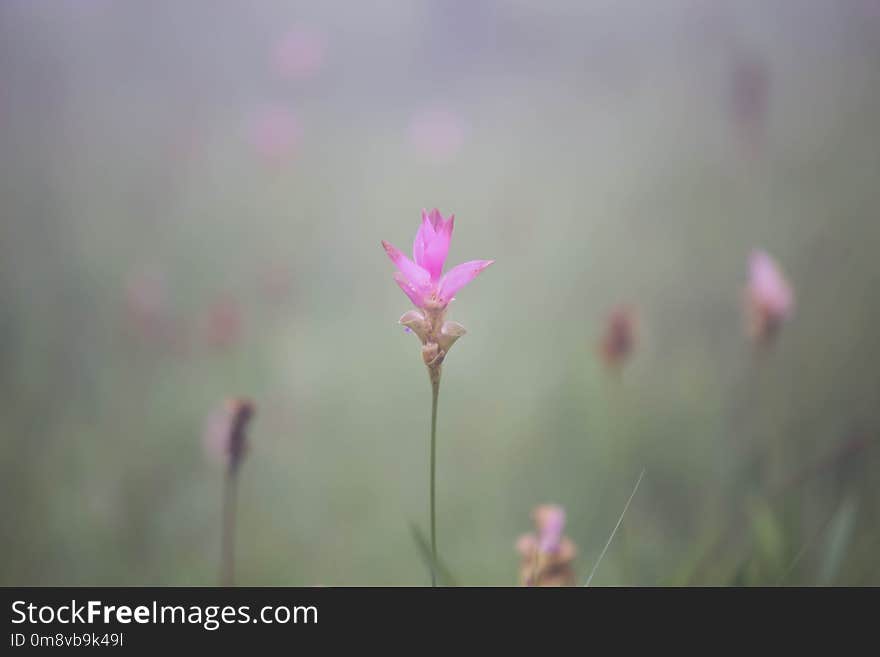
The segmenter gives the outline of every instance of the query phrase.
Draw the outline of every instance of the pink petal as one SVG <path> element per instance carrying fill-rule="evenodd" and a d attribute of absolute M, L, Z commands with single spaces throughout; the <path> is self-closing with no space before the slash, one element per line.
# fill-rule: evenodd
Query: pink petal
<path fill-rule="evenodd" d="M 566 519 L 565 511 L 560 507 L 556 505 L 542 505 L 536 512 L 536 520 L 538 525 L 539 543 L 539 549 L 543 552 L 556 552 L 559 548 L 562 537 Z"/>
<path fill-rule="evenodd" d="M 453 268 L 445 274 L 439 284 L 438 295 L 441 301 L 447 303 L 452 300 L 455 294 L 472 280 L 482 271 L 494 262 L 494 260 L 476 260 L 463 263 Z"/>
<path fill-rule="evenodd" d="M 415 306 L 420 307 L 424 307 L 425 298 L 406 278 L 401 272 L 394 272 L 394 279 L 403 291 L 410 299 Z"/>
<path fill-rule="evenodd" d="M 416 264 L 391 244 L 383 240 L 382 244 L 387 254 L 399 271 L 407 280 L 411 285 L 415 289 L 423 295 L 430 290 L 431 284 L 430 274 L 420 266 Z"/>
<path fill-rule="evenodd" d="M 424 268 L 424 252 L 426 244 L 434 237 L 434 231 L 427 214 L 424 210 L 421 215 L 423 219 L 415 238 L 413 248 L 413 256 L 416 263 Z"/>
<path fill-rule="evenodd" d="M 775 260 L 766 252 L 756 249 L 750 254 L 750 270 L 752 294 L 762 303 L 775 312 L 784 317 L 790 313 L 794 304 L 793 292 Z"/>
<path fill-rule="evenodd" d="M 424 210 L 422 212 L 423 225 L 429 230 L 428 235 L 433 235 L 442 223 L 442 216 L 436 208 L 429 212 Z"/>
<path fill-rule="evenodd" d="M 427 217 L 435 233 L 439 231 L 443 225 L 444 221 L 442 216 L 438 209 L 436 208 L 429 212 Z"/>
<path fill-rule="evenodd" d="M 274 67 L 277 73 L 283 78 L 293 80 L 305 79 L 314 76 L 320 69 L 324 61 L 326 48 L 324 35 L 315 29 L 296 26 L 285 36 L 277 46 L 274 55 Z"/>
<path fill-rule="evenodd" d="M 439 281 L 447 257 L 454 225 L 454 215 L 450 219 L 444 222 L 441 218 L 436 225 L 436 231 L 431 239 L 425 239 L 422 257 L 422 265 L 429 273 L 433 282 Z"/>
<path fill-rule="evenodd" d="M 251 142 L 261 157 L 274 164 L 281 164 L 295 151 L 301 140 L 302 132 L 300 123 L 296 116 L 284 106 L 277 105 L 263 108 L 253 116 L 249 130 Z"/>

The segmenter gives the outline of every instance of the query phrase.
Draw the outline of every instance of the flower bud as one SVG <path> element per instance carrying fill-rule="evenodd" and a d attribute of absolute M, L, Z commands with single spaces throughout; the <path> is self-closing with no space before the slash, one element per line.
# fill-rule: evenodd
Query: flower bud
<path fill-rule="evenodd" d="M 759 346 L 767 346 L 772 342 L 785 321 L 789 319 L 794 309 L 794 291 L 776 261 L 764 251 L 756 250 L 750 255 L 749 266 L 749 282 L 745 291 L 746 326 L 749 337 Z"/>
<path fill-rule="evenodd" d="M 428 343 L 422 347 L 422 355 L 425 363 L 429 368 L 439 366 L 445 354 L 436 343 Z"/>
<path fill-rule="evenodd" d="M 420 311 L 412 310 L 407 312 L 400 318 L 399 323 L 410 330 L 418 336 L 422 343 L 426 342 L 427 336 L 429 331 L 429 327 L 424 315 Z"/>
<path fill-rule="evenodd" d="M 442 325 L 438 342 L 441 349 L 447 353 L 455 341 L 460 337 L 466 334 L 466 329 L 459 323 L 452 321 L 447 321 Z"/>
<path fill-rule="evenodd" d="M 620 368 L 631 355 L 636 345 L 636 320 L 634 311 L 630 308 L 625 306 L 618 306 L 611 311 L 607 318 L 604 332 L 599 345 L 599 355 L 606 367 L 611 370 Z"/>
<path fill-rule="evenodd" d="M 564 535 L 565 511 L 557 505 L 541 505 L 534 510 L 533 515 L 536 532 L 522 535 L 516 542 L 516 548 L 521 557 L 520 570 L 520 583 L 524 586 L 572 586 L 576 583 L 573 563 L 577 554 L 577 549 L 573 541 Z"/>
<path fill-rule="evenodd" d="M 237 471 L 244 457 L 247 447 L 247 425 L 254 415 L 255 409 L 253 402 L 242 398 L 233 398 L 212 412 L 207 419 L 203 438 L 205 446 L 210 455 L 225 465 L 231 473 Z"/>

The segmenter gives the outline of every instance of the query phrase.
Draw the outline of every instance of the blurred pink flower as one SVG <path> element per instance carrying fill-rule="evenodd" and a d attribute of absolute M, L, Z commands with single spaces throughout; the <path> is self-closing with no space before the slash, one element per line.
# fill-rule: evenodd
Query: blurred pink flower
<path fill-rule="evenodd" d="M 212 303 L 207 310 L 204 327 L 204 339 L 210 347 L 221 350 L 231 348 L 240 341 L 243 331 L 242 327 L 243 323 L 241 307 L 235 299 L 228 297 L 221 297 Z"/>
<path fill-rule="evenodd" d="M 301 135 L 301 126 L 295 115 L 285 107 L 275 105 L 262 108 L 252 117 L 249 129 L 249 138 L 259 155 L 272 164 L 284 164 L 294 152 L 300 141 Z"/>
<path fill-rule="evenodd" d="M 161 342 L 170 337 L 171 321 L 168 304 L 168 289 L 163 271 L 156 267 L 130 273 L 125 290 L 125 309 L 127 321 L 134 334 L 149 341 Z"/>
<path fill-rule="evenodd" d="M 455 158 L 463 146 L 465 135 L 465 128 L 462 120 L 456 113 L 443 109 L 430 109 L 418 113 L 412 118 L 409 128 L 409 140 L 418 153 L 435 162 L 446 162 Z"/>
<path fill-rule="evenodd" d="M 536 532 L 525 534 L 517 539 L 516 548 L 521 557 L 520 570 L 520 583 L 525 586 L 573 586 L 575 582 L 573 563 L 578 551 L 572 540 L 563 534 L 566 517 L 563 507 L 552 504 L 544 504 L 535 508 L 532 514 Z"/>
<path fill-rule="evenodd" d="M 566 515 L 564 509 L 557 505 L 549 504 L 538 507 L 535 513 L 535 520 L 538 530 L 538 538 L 539 550 L 546 553 L 558 551 L 562 537 L 566 519 Z"/>
<path fill-rule="evenodd" d="M 740 55 L 734 62 L 730 83 L 730 109 L 734 125 L 747 147 L 756 153 L 766 138 L 766 126 L 769 113 L 771 84 L 769 70 L 764 60 L 756 56 Z"/>
<path fill-rule="evenodd" d="M 606 367 L 613 370 L 621 367 L 634 350 L 636 343 L 636 316 L 634 310 L 627 306 L 618 306 L 613 309 L 607 317 L 604 333 L 599 344 L 599 355 Z"/>
<path fill-rule="evenodd" d="M 398 270 L 394 275 L 395 280 L 404 292 L 417 307 L 425 309 L 430 307 L 445 308 L 457 292 L 495 261 L 491 260 L 474 260 L 456 266 L 442 276 L 442 272 L 448 252 L 454 225 L 454 215 L 445 221 L 439 211 L 435 209 L 430 212 L 423 211 L 421 225 L 414 240 L 413 253 L 414 261 L 410 259 L 391 244 L 383 240 L 382 244 L 386 252 Z"/>
<path fill-rule="evenodd" d="M 748 329 L 751 336 L 759 340 L 766 340 L 773 336 L 784 321 L 790 318 L 794 307 L 794 293 L 778 265 L 770 255 L 763 251 L 756 249 L 749 256 L 749 280 L 746 290 L 746 302 Z"/>
<path fill-rule="evenodd" d="M 298 80 L 313 77 L 322 67 L 325 54 L 325 39 L 323 34 L 315 29 L 298 26 L 291 29 L 278 43 L 274 53 L 273 62 L 275 71 L 280 77 L 290 80 Z"/>
<path fill-rule="evenodd" d="M 293 287 L 293 274 L 288 264 L 284 263 L 274 263 L 266 267 L 261 274 L 259 285 L 263 297 L 272 304 L 276 306 L 289 299 L 291 295 Z"/>

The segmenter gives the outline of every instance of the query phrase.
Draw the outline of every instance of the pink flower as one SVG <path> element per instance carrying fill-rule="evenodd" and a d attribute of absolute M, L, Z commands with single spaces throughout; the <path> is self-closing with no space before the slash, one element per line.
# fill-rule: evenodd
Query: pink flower
<path fill-rule="evenodd" d="M 790 316 L 794 303 L 792 290 L 777 264 L 769 254 L 760 250 L 753 250 L 750 256 L 750 280 L 749 287 L 753 297 L 781 318 L 786 318 Z"/>
<path fill-rule="evenodd" d="M 552 504 L 544 504 L 535 508 L 532 515 L 536 531 L 520 536 L 516 543 L 516 548 L 521 557 L 520 572 L 520 583 L 525 586 L 573 586 L 575 582 L 573 562 L 577 554 L 577 549 L 573 541 L 564 534 L 566 515 L 562 507 Z"/>
<path fill-rule="evenodd" d="M 409 126 L 409 138 L 412 145 L 419 153 L 427 158 L 436 162 L 446 162 L 454 159 L 461 149 L 464 143 L 465 133 L 463 122 L 458 115 L 450 111 L 442 109 L 429 109 L 416 114 L 412 119 Z"/>
<path fill-rule="evenodd" d="M 635 312 L 627 306 L 618 306 L 612 310 L 606 320 L 605 331 L 599 345 L 599 353 L 602 360 L 609 369 L 620 368 L 632 352 L 636 342 L 636 319 Z"/>
<path fill-rule="evenodd" d="M 293 153 L 299 144 L 301 136 L 301 128 L 296 116 L 283 106 L 270 106 L 262 109 L 252 117 L 250 128 L 250 141 L 261 157 L 273 164 L 283 164 Z"/>
<path fill-rule="evenodd" d="M 207 310 L 204 320 L 204 339 L 210 347 L 220 350 L 229 349 L 236 345 L 241 339 L 243 331 L 243 315 L 240 304 L 233 298 L 228 296 L 222 296 L 211 303 Z"/>
<path fill-rule="evenodd" d="M 749 281 L 746 290 L 746 302 L 748 326 L 750 333 L 754 339 L 765 340 L 773 336 L 784 321 L 790 318 L 794 307 L 794 292 L 776 262 L 765 251 L 755 249 L 750 255 L 749 264 Z"/>
<path fill-rule="evenodd" d="M 769 108 L 771 81 L 766 63 L 760 58 L 752 56 L 741 56 L 734 64 L 731 82 L 731 110 L 733 122 L 747 146 L 756 151 L 762 144 L 765 137 Z"/>
<path fill-rule="evenodd" d="M 550 504 L 539 507 L 535 512 L 535 519 L 538 530 L 539 551 L 546 553 L 550 553 L 558 551 L 563 534 L 566 519 L 566 515 L 564 509 L 557 505 Z"/>
<path fill-rule="evenodd" d="M 320 70 L 323 64 L 325 52 L 325 40 L 322 33 L 316 30 L 303 27 L 293 27 L 278 44 L 274 53 L 274 69 L 280 77 L 290 80 L 297 80 L 312 77 Z"/>
<path fill-rule="evenodd" d="M 153 346 L 174 349 L 181 346 L 184 336 L 171 308 L 168 282 L 164 270 L 156 267 L 151 267 L 146 269 L 136 270 L 129 275 L 125 291 L 125 329 L 131 337 Z"/>
<path fill-rule="evenodd" d="M 443 276 L 442 272 L 448 252 L 454 225 L 454 215 L 445 220 L 436 208 L 429 213 L 423 210 L 422 223 L 415 237 L 413 249 L 413 261 L 387 241 L 381 242 L 387 254 L 398 269 L 394 276 L 395 280 L 414 305 L 422 309 L 435 308 L 444 308 L 453 300 L 454 295 L 494 261 L 490 260 L 474 260 L 455 266 Z"/>
<path fill-rule="evenodd" d="M 158 269 L 150 269 L 133 273 L 129 278 L 125 291 L 126 313 L 132 325 L 139 333 L 151 338 L 160 339 L 166 333 L 168 321 L 168 288 L 163 271 Z"/>

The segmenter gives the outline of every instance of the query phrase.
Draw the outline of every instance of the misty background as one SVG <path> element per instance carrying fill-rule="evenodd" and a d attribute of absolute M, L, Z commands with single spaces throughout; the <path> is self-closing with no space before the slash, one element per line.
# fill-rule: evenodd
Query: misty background
<path fill-rule="evenodd" d="M 565 506 L 580 579 L 586 579 L 642 469 L 645 478 L 595 578 L 595 584 L 880 584 L 880 374 L 880 2 L 792 2 L 505 0 L 316 2 L 6 1 L 0 5 L 0 583 L 7 585 L 214 585 L 218 577 L 222 469 L 204 450 L 205 418 L 230 395 L 253 398 L 257 409 L 240 478 L 236 581 L 252 585 L 425 585 L 429 578 L 409 530 L 412 522 L 426 529 L 430 388 L 417 341 L 396 323 L 410 303 L 395 284 L 380 239 L 409 252 L 424 207 L 457 216 L 448 265 L 480 257 L 497 262 L 459 294 L 448 315 L 469 329 L 444 363 L 438 433 L 438 548 L 460 584 L 516 585 L 516 537 L 531 529 L 531 508 L 549 501 Z M 770 349 L 756 355 L 743 330 L 742 295 L 750 250 L 763 247 L 778 260 L 796 292 L 796 309 Z M 637 315 L 637 345 L 619 373 L 607 372 L 596 355 L 606 316 L 620 303 Z"/>

